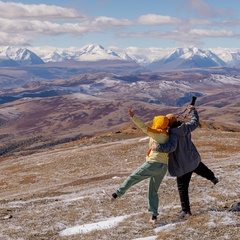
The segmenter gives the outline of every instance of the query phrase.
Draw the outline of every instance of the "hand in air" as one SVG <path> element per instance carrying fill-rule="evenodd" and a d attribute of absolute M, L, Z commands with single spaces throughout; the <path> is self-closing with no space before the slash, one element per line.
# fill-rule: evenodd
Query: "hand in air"
<path fill-rule="evenodd" d="M 188 105 L 187 110 L 188 108 L 189 112 L 193 110 L 194 108 L 195 110 L 195 106 L 191 105 Z"/>

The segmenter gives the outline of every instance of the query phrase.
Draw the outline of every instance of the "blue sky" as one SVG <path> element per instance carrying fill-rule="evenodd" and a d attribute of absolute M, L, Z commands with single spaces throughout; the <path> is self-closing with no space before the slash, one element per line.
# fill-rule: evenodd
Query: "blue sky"
<path fill-rule="evenodd" d="M 236 0 L 120 0 L 54 0 L 50 1 L 27 0 L 23 1 L 0 1 L 0 46 L 49 46 L 66 48 L 71 47 L 82 47 L 88 44 L 100 44 L 106 48 L 112 46 L 120 48 L 126 48 L 132 46 L 143 48 L 155 47 L 157 48 L 178 47 L 221 48 L 240 48 L 240 1 Z"/>

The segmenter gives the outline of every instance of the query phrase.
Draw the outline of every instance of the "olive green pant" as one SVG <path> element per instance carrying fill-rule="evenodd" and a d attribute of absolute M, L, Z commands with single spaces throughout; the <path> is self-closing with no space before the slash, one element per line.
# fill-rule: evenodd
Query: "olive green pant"
<path fill-rule="evenodd" d="M 132 186 L 143 180 L 148 178 L 148 210 L 152 215 L 157 216 L 158 214 L 158 207 L 159 203 L 158 190 L 163 179 L 167 171 L 167 165 L 162 163 L 156 162 L 150 162 L 150 161 L 144 163 L 133 172 L 120 186 L 116 192 L 119 197 L 121 196 Z"/>

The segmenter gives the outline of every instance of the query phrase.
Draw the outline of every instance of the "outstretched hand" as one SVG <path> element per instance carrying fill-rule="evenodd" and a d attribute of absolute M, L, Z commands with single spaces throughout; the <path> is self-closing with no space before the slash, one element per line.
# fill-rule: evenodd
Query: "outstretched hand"
<path fill-rule="evenodd" d="M 130 117 L 133 117 L 134 115 L 134 111 L 133 113 L 132 109 L 128 109 L 128 113 Z"/>

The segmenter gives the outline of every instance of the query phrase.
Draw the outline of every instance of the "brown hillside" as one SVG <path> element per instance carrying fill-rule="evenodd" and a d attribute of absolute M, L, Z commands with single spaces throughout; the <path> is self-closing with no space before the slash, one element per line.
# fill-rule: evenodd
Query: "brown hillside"
<path fill-rule="evenodd" d="M 143 121 L 150 122 L 155 115 L 164 115 L 170 112 L 177 114 L 182 112 L 185 108 L 169 107 L 136 101 L 110 100 L 93 97 L 89 97 L 79 94 L 74 94 L 60 97 L 32 99 L 24 99 L 2 105 L 1 110 L 2 125 L 1 126 L 1 138 L 0 143 L 2 156 L 8 154 L 15 152 L 23 151 L 32 152 L 57 145 L 66 142 L 93 137 L 97 134 L 114 133 L 119 131 L 127 134 L 126 127 L 132 124 L 127 113 L 128 108 L 133 108 L 136 114 L 141 117 Z M 239 131 L 240 127 L 238 120 L 235 123 L 235 119 L 239 119 L 239 112 L 236 112 L 235 108 L 216 108 L 204 107 L 198 106 L 201 122 L 201 126 L 211 129 L 217 129 L 227 131 Z"/>

